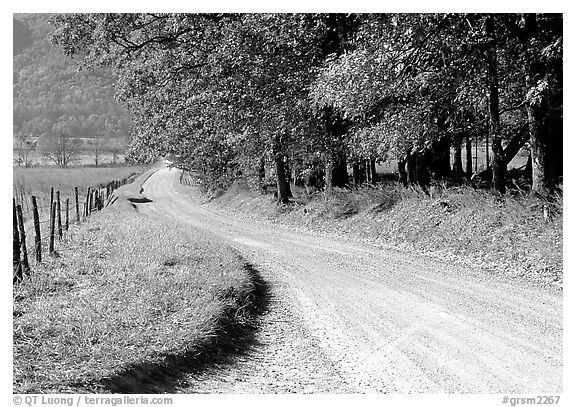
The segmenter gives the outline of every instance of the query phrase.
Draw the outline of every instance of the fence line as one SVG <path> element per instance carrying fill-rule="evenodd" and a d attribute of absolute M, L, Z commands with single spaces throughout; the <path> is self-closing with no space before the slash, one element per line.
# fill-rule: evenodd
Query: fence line
<path fill-rule="evenodd" d="M 42 244 L 48 242 L 49 255 L 57 254 L 55 237 L 58 233 L 58 241 L 62 243 L 64 232 L 69 231 L 70 217 L 70 198 L 65 199 L 64 209 L 62 207 L 62 198 L 58 190 L 54 196 L 54 187 L 50 188 L 50 205 L 38 205 L 39 198 L 32 194 L 31 199 L 32 209 L 23 211 L 24 201 L 23 191 L 16 191 L 13 200 L 13 283 L 20 283 L 24 277 L 29 276 L 31 271 L 26 243 L 26 235 L 34 231 L 34 257 L 36 264 L 42 262 Z M 132 181 L 135 177 L 134 175 L 120 180 L 114 180 L 106 184 L 101 184 L 96 187 L 87 187 L 85 202 L 79 202 L 79 188 L 74 186 L 74 199 L 76 214 L 76 223 L 80 224 L 82 220 L 86 221 L 93 212 L 101 211 L 105 207 L 112 203 L 113 193 L 116 189 Z M 49 208 L 49 220 L 39 220 L 39 209 Z M 33 214 L 33 225 L 25 230 L 25 215 Z M 41 225 L 48 223 L 48 236 L 42 237 Z M 64 210 L 64 223 L 62 221 L 62 210 Z M 81 217 L 80 205 L 83 205 Z M 21 201 L 17 205 L 17 198 Z M 29 208 L 27 201 L 25 206 Z"/>

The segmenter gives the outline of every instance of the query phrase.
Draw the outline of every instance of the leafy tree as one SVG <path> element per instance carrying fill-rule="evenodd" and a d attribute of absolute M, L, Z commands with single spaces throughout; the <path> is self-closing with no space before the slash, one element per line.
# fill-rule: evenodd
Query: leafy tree
<path fill-rule="evenodd" d="M 563 84 L 562 77 L 563 65 L 562 61 L 563 27 L 563 19 L 561 14 L 516 14 L 499 16 L 503 24 L 507 29 L 511 50 L 519 55 L 519 65 L 525 79 L 523 88 L 524 98 L 517 106 L 525 106 L 529 127 L 532 164 L 532 193 L 546 195 L 559 183 L 562 172 L 562 110 Z"/>
<path fill-rule="evenodd" d="M 240 171 L 257 170 L 261 157 L 268 155 L 274 159 L 280 202 L 286 202 L 290 194 L 285 165 L 292 146 L 310 130 L 312 117 L 306 99 L 310 67 L 318 58 L 314 38 L 322 27 L 311 17 L 304 15 L 210 15 L 140 14 L 136 15 L 69 15 L 56 17 L 57 30 L 53 38 L 70 55 L 82 55 L 86 63 L 112 67 L 119 73 L 118 95 L 132 113 L 136 126 L 135 137 L 131 151 L 132 157 L 151 159 L 158 155 L 171 153 L 185 156 L 190 167 L 198 168 L 209 184 L 227 183 Z"/>
<path fill-rule="evenodd" d="M 77 160 L 80 147 L 80 142 L 77 138 L 73 136 L 75 131 L 80 127 L 75 118 L 70 116 L 62 116 L 58 122 L 54 125 L 53 132 L 40 140 L 39 149 L 43 155 L 52 161 L 57 165 L 61 167 L 65 167 Z"/>

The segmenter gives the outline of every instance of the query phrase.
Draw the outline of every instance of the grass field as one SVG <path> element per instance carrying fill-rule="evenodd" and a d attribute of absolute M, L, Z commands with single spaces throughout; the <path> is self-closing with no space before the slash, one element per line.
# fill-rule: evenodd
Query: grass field
<path fill-rule="evenodd" d="M 23 209 L 28 211 L 30 204 L 30 196 L 35 195 L 43 202 L 50 198 L 50 188 L 54 187 L 54 191 L 59 190 L 63 198 L 74 196 L 74 187 L 78 187 L 81 193 L 86 191 L 86 187 L 94 187 L 100 184 L 104 184 L 114 180 L 121 179 L 141 172 L 144 167 L 138 166 L 92 167 L 76 167 L 62 168 L 51 166 L 46 167 L 37 167 L 31 168 L 17 167 L 13 167 L 13 195 L 17 200 L 18 205 L 23 203 Z"/>
<path fill-rule="evenodd" d="M 67 168 L 49 167 L 25 168 L 15 167 L 13 175 L 13 195 L 17 203 L 22 206 L 28 256 L 32 268 L 37 267 L 34 260 L 34 234 L 33 215 L 31 197 L 36 195 L 39 211 L 42 253 L 48 253 L 50 224 L 49 226 L 50 187 L 54 187 L 55 194 L 54 199 L 56 199 L 56 191 L 60 191 L 61 203 L 61 222 L 65 230 L 66 204 L 66 199 L 69 199 L 69 221 L 73 228 L 76 220 L 76 211 L 74 193 L 74 186 L 79 188 L 79 212 L 82 219 L 87 188 L 109 183 L 113 180 L 118 180 L 141 173 L 146 168 L 137 166 L 123 166 L 106 168 L 76 167 Z M 64 233 L 62 240 L 56 238 L 55 245 L 57 252 L 61 245 L 65 245 L 68 238 L 68 233 Z"/>
<path fill-rule="evenodd" d="M 254 282 L 250 270 L 236 253 L 209 235 L 183 227 L 176 222 L 151 218 L 133 209 L 131 205 L 115 204 L 94 215 L 76 231 L 74 238 L 60 250 L 59 257 L 49 259 L 34 270 L 33 276 L 14 288 L 14 393 L 103 392 L 117 390 L 118 383 L 133 383 L 135 377 L 145 376 L 150 370 L 196 354 L 222 330 L 223 319 L 242 316 L 237 307 L 253 294 Z M 120 386 L 121 392 L 131 391 Z"/>

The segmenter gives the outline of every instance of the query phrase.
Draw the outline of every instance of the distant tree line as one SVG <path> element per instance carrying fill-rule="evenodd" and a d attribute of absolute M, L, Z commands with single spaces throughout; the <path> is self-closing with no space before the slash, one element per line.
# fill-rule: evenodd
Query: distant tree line
<path fill-rule="evenodd" d="M 185 167 L 199 170 L 206 184 L 212 187 L 226 186 L 238 175 L 264 180 L 267 162 L 273 164 L 280 202 L 289 202 L 291 179 L 327 189 L 377 181 L 375 162 L 384 159 L 397 159 L 399 181 L 406 185 L 414 184 L 425 188 L 436 179 L 464 183 L 472 177 L 471 139 L 490 137 L 490 168 L 483 175 L 495 191 L 506 192 L 508 163 L 525 144 L 531 151 L 526 173 L 533 193 L 548 195 L 562 182 L 562 78 L 563 20 L 561 14 L 70 14 L 53 16 L 52 42 L 86 66 L 109 69 L 117 78 L 117 97 L 131 113 L 135 128 L 130 154 L 133 160 L 150 160 L 168 153 L 179 157 Z"/>

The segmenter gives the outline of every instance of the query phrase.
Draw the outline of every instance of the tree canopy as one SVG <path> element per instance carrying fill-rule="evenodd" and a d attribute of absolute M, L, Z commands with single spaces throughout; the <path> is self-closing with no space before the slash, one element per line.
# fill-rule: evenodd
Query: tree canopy
<path fill-rule="evenodd" d="M 356 170 L 366 160 L 398 158 L 400 177 L 407 165 L 406 182 L 416 182 L 425 187 L 430 177 L 462 179 L 450 167 L 450 145 L 458 149 L 462 141 L 491 134 L 493 185 L 503 193 L 507 152 L 510 156 L 513 144 L 521 146 L 526 137 L 522 129 L 528 128 L 534 173 L 533 189 L 544 193 L 560 182 L 562 137 L 562 16 L 542 14 L 366 14 L 55 14 L 52 40 L 68 55 L 75 57 L 85 66 L 110 69 L 117 78 L 117 97 L 131 113 L 134 124 L 131 157 L 136 160 L 150 160 L 169 153 L 179 155 L 187 168 L 199 169 L 209 185 L 226 185 L 239 174 L 261 176 L 263 161 L 274 162 L 280 200 L 285 201 L 290 193 L 286 178 L 296 179 L 313 167 L 323 178 L 326 187 L 348 185 L 348 164 Z"/>

